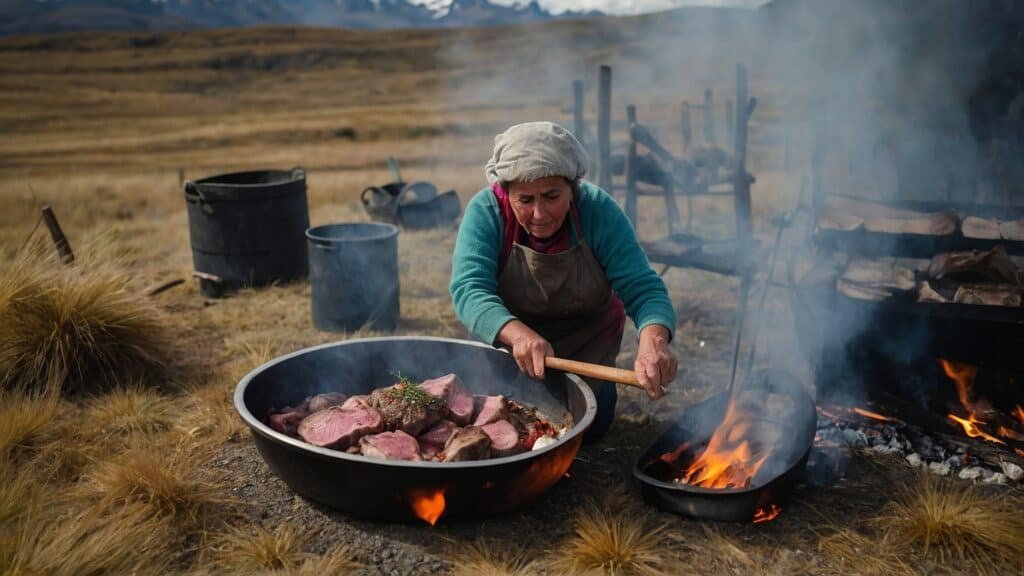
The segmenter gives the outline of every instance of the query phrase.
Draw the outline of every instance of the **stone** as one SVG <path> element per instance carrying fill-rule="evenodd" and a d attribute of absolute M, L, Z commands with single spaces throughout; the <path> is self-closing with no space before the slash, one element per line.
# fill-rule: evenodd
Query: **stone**
<path fill-rule="evenodd" d="M 994 473 L 987 478 L 983 480 L 983 483 L 988 484 L 998 484 L 1002 485 L 1007 483 L 1007 478 L 1004 474 L 1000 473 Z"/>
<path fill-rule="evenodd" d="M 983 468 L 976 466 L 970 466 L 962 469 L 958 474 L 958 478 L 965 480 L 977 480 L 982 477 L 983 473 Z"/>
<path fill-rule="evenodd" d="M 916 453 L 911 453 L 905 457 L 905 459 L 909 465 L 915 468 L 923 466 L 922 458 Z"/>
<path fill-rule="evenodd" d="M 928 466 L 929 471 L 936 475 L 943 476 L 948 476 L 950 473 L 950 468 L 947 464 L 943 463 L 935 462 L 931 462 Z"/>
<path fill-rule="evenodd" d="M 844 442 L 853 448 L 861 448 L 868 445 L 868 437 L 861 431 L 847 428 L 843 430 L 843 436 Z"/>
<path fill-rule="evenodd" d="M 1000 463 L 1000 465 L 1003 474 L 1011 480 L 1016 481 L 1020 481 L 1024 476 L 1024 469 L 1020 466 L 1011 462 L 1004 461 Z"/>

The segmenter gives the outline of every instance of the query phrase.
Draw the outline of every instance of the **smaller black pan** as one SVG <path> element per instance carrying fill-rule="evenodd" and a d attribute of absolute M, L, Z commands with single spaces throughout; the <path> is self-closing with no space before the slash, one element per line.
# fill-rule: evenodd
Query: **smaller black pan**
<path fill-rule="evenodd" d="M 685 441 L 691 446 L 679 457 L 682 462 L 691 461 L 706 445 L 718 423 L 723 420 L 729 400 L 728 393 L 717 394 L 684 410 L 677 419 L 637 460 L 633 473 L 640 482 L 644 499 L 647 503 L 667 511 L 695 518 L 724 521 L 751 522 L 760 511 L 768 512 L 773 505 L 781 506 L 801 478 L 812 447 L 816 428 L 816 415 L 814 403 L 799 383 L 786 376 L 776 374 L 755 390 L 744 392 L 759 394 L 784 394 L 793 401 L 785 418 L 773 420 L 774 414 L 764 414 L 764 423 L 780 427 L 778 437 L 789 439 L 787 445 L 776 452 L 761 468 L 749 487 L 737 489 L 709 489 L 672 482 L 679 469 L 664 462 L 660 457 L 675 450 Z"/>

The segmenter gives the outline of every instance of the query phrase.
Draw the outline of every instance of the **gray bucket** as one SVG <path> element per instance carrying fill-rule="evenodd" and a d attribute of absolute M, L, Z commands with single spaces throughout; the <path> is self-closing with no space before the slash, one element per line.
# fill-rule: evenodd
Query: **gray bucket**
<path fill-rule="evenodd" d="M 398 229 L 394 225 L 382 223 L 344 223 L 313 227 L 306 231 L 310 272 L 312 321 L 317 330 L 332 332 L 351 332 L 367 326 L 374 331 L 395 331 L 400 313 L 397 239 Z"/>

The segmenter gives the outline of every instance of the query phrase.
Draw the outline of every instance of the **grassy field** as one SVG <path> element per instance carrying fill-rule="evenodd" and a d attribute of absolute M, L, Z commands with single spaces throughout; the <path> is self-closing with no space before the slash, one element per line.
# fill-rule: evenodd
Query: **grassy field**
<path fill-rule="evenodd" d="M 368 538 L 393 538 L 407 554 L 433 558 L 455 573 L 746 574 L 845 574 L 1006 573 L 1024 567 L 1018 490 L 1005 488 L 967 489 L 915 478 L 903 464 L 856 456 L 848 479 L 833 491 L 803 491 L 777 521 L 764 526 L 727 526 L 680 520 L 643 506 L 627 470 L 639 450 L 680 407 L 722 386 L 728 375 L 736 282 L 713 275 L 673 269 L 664 274 L 680 318 L 674 343 L 682 368 L 670 399 L 656 405 L 626 390 L 610 437 L 583 452 L 572 474 L 549 497 L 566 501 L 563 522 L 544 522 L 545 506 L 480 526 L 400 527 L 353 522 L 294 500 L 259 460 L 229 400 L 239 377 L 263 361 L 308 345 L 370 334 L 334 335 L 314 332 L 309 319 L 309 285 L 305 282 L 246 291 L 226 300 L 204 300 L 193 281 L 149 299 L 145 287 L 173 278 L 189 278 L 192 269 L 185 204 L 178 177 L 196 178 L 238 169 L 307 168 L 311 223 L 367 220 L 356 198 L 364 187 L 389 181 L 386 159 L 397 156 L 407 177 L 457 190 L 464 203 L 480 186 L 493 135 L 514 122 L 547 118 L 570 124 L 571 80 L 585 80 L 592 120 L 598 63 L 615 65 L 616 119 L 631 101 L 668 147 L 677 151 L 679 101 L 700 101 L 705 86 L 729 94 L 735 59 L 749 55 L 750 46 L 696 38 L 693 51 L 680 51 L 670 71 L 648 57 L 670 32 L 647 19 L 598 23 L 560 23 L 526 29 L 372 32 L 282 28 L 161 35 L 86 35 L 0 39 L 0 319 L 29 319 L 21 305 L 48 297 L 17 333 L 24 346 L 0 345 L 5 387 L 0 405 L 0 570 L 21 574 L 220 573 L 391 573 L 390 560 L 359 546 Z M 397 333 L 466 337 L 446 294 L 454 228 L 400 234 L 401 320 Z M 753 192 L 759 235 L 770 234 L 766 216 L 793 208 L 803 174 L 799 149 L 789 167 L 782 160 L 779 99 L 784 91 L 755 69 L 750 90 L 761 99 L 751 127 L 751 171 L 759 178 Z M 116 352 L 107 364 L 76 363 L 74 343 L 47 340 L 50 314 L 87 336 L 91 316 L 74 316 L 81 310 L 112 310 L 129 313 L 103 321 L 123 328 L 118 337 L 90 348 Z M 771 298 L 763 341 L 774 359 L 793 361 L 792 328 L 782 299 Z M 73 268 L 59 267 L 37 218 L 42 202 L 52 204 L 79 258 Z M 707 200 L 695 214 L 696 227 L 707 234 L 725 234 L 731 225 L 730 201 Z M 662 209 L 645 200 L 638 233 L 649 240 L 664 233 Z M 944 540 L 920 531 L 922 521 L 947 535 L 953 518 L 969 513 L 975 524 Z M 48 393 L 27 393 L 11 384 L 11 374 L 23 375 Z M 618 363 L 629 367 L 634 352 L 629 334 Z M 89 391 L 73 395 L 53 393 L 54 385 Z M 31 348 L 33 333 L 53 348 Z M 245 492 L 254 482 L 266 491 Z"/>

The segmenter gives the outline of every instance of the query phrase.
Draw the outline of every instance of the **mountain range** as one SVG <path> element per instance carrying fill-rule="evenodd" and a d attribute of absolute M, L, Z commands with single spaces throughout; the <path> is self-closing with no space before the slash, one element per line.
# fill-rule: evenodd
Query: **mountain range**
<path fill-rule="evenodd" d="M 0 0 L 0 35 L 12 35 L 83 31 L 158 31 L 206 28 L 226 28 L 271 25 L 299 25 L 353 28 L 415 28 L 500 25 L 596 15 L 600 12 L 564 12 L 556 15 L 544 9 L 535 1 L 526 1 L 509 6 L 484 0 L 433 0 L 417 3 L 406 0 Z"/>

